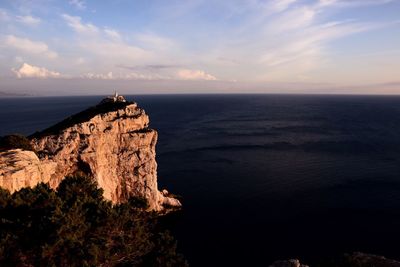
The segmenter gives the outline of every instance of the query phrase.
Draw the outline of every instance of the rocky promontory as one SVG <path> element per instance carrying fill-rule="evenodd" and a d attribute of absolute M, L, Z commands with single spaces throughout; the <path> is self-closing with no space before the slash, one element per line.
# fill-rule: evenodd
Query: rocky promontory
<path fill-rule="evenodd" d="M 13 192 L 25 187 L 31 187 L 42 182 L 47 183 L 55 189 L 66 176 L 77 174 L 84 174 L 93 178 L 104 191 L 104 197 L 115 203 L 120 203 L 128 200 L 132 196 L 147 198 L 151 210 L 161 211 L 166 207 L 178 207 L 182 204 L 176 199 L 168 196 L 168 191 L 158 191 L 157 177 L 156 146 L 158 135 L 156 130 L 149 128 L 149 116 L 133 102 L 127 102 L 119 96 L 119 98 L 109 98 L 98 105 L 76 114 L 53 126 L 41 132 L 38 132 L 29 137 L 33 152 L 25 149 L 7 149 L 0 152 L 0 186 Z"/>

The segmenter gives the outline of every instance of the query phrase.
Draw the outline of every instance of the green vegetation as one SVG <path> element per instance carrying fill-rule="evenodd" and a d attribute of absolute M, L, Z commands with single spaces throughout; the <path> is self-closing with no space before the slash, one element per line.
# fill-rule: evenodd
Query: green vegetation
<path fill-rule="evenodd" d="M 162 232 L 159 228 L 156 214 L 144 211 L 148 205 L 145 199 L 133 198 L 126 204 L 113 205 L 102 197 L 103 191 L 87 177 L 68 177 L 62 181 L 57 190 L 53 190 L 46 184 L 40 184 L 33 188 L 25 188 L 12 194 L 0 188 L 0 266 L 160 266 L 171 267 L 188 266 L 183 256 L 176 252 L 176 242 L 168 232 Z"/>
<path fill-rule="evenodd" d="M 17 149 L 19 148 L 25 150 L 34 151 L 29 139 L 22 135 L 16 134 L 12 134 L 14 135 L 8 135 L 0 137 L 0 150 Z"/>
<path fill-rule="evenodd" d="M 71 116 L 56 124 L 40 132 L 37 132 L 29 137 L 36 138 L 42 137 L 48 135 L 57 134 L 63 130 L 76 124 L 78 124 L 89 120 L 95 116 L 101 114 L 118 110 L 124 108 L 128 105 L 132 104 L 133 102 L 126 101 L 128 102 L 109 102 L 100 104 L 89 108 L 83 111 Z"/>

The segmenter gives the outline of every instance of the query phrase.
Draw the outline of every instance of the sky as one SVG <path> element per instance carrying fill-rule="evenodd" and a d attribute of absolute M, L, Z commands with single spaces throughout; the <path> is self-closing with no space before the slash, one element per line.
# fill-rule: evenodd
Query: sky
<path fill-rule="evenodd" d="M 284 93 L 394 94 L 400 94 L 400 0 L 154 0 L 0 0 L 0 93 L 40 95 L 90 95 L 103 94 L 117 90 L 123 93 Z"/>

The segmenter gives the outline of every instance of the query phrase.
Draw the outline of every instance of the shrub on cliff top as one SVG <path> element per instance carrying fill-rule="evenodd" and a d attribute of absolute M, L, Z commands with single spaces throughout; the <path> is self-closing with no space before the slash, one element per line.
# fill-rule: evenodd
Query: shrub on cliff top
<path fill-rule="evenodd" d="M 176 242 L 169 233 L 159 231 L 157 225 L 157 215 L 144 211 L 147 206 L 143 199 L 131 199 L 127 204 L 113 205 L 102 197 L 102 190 L 97 187 L 96 183 L 84 177 L 70 177 L 64 179 L 56 191 L 52 189 L 46 184 L 40 184 L 33 188 L 25 188 L 12 194 L 5 190 L 0 189 L 0 266 L 166 266 L 188 266 L 182 256 L 176 252 Z"/>
<path fill-rule="evenodd" d="M 16 134 L 11 134 L 13 135 L 8 135 L 0 137 L 0 150 L 17 149 L 21 149 L 25 150 L 34 151 L 29 139 L 22 135 Z"/>

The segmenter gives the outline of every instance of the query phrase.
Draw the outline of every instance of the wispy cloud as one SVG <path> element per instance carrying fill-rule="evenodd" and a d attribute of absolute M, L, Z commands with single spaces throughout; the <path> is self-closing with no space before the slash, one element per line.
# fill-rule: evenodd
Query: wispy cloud
<path fill-rule="evenodd" d="M 398 0 L 319 0 L 319 6 L 328 6 L 347 7 L 357 7 L 375 5 L 381 5 L 391 3 L 396 1 Z"/>
<path fill-rule="evenodd" d="M 57 53 L 49 49 L 48 45 L 46 43 L 38 41 L 33 41 L 27 38 L 23 38 L 12 35 L 7 35 L 3 37 L 3 38 L 5 46 L 11 48 L 18 50 L 27 54 L 40 54 L 45 56 L 50 59 L 54 59 L 58 57 Z"/>
<path fill-rule="evenodd" d="M 293 4 L 299 1 L 297 0 L 274 0 L 270 5 L 270 9 L 274 12 L 281 12 L 287 9 Z"/>
<path fill-rule="evenodd" d="M 16 16 L 16 20 L 19 22 L 29 26 L 37 26 L 39 23 L 40 25 L 41 19 L 39 18 L 28 15 L 26 16 Z"/>
<path fill-rule="evenodd" d="M 141 70 L 133 71 L 126 73 L 114 72 L 110 71 L 105 73 L 95 73 L 91 72 L 85 73 L 79 77 L 89 79 L 114 80 L 177 80 L 200 81 L 215 81 L 218 79 L 216 77 L 202 70 L 184 69 L 174 69 L 173 71 L 164 73 L 152 72 L 141 72 Z M 164 69 L 164 66 L 153 66 L 157 69 Z M 136 68 L 134 68 L 127 68 L 132 70 Z M 166 69 L 170 69 L 168 66 Z"/>
<path fill-rule="evenodd" d="M 252 79 L 260 81 L 284 81 L 290 79 L 294 81 L 310 77 L 312 71 L 321 67 L 329 56 L 329 49 L 332 42 L 344 37 L 376 29 L 383 25 L 379 22 L 361 22 L 350 19 L 334 20 L 329 20 L 329 15 L 333 10 L 360 6 L 381 5 L 393 2 L 389 0 L 366 1 L 338 0 L 298 1 L 269 1 L 269 7 L 261 10 L 259 1 L 253 1 L 248 4 L 252 7 L 246 8 L 254 13 L 252 18 L 243 23 L 240 31 L 232 33 L 233 38 L 228 40 L 230 45 L 222 44 L 217 53 L 220 57 L 227 58 L 232 62 L 245 62 L 246 67 L 254 70 Z M 239 72 L 239 79 L 245 79 Z"/>
<path fill-rule="evenodd" d="M 85 1 L 81 0 L 70 0 L 69 3 L 79 10 L 84 10 L 86 9 L 86 5 Z"/>
<path fill-rule="evenodd" d="M 149 65 L 157 65 L 161 61 L 165 59 L 164 55 L 168 54 L 168 50 L 175 47 L 175 43 L 169 39 L 150 33 L 142 33 L 134 35 L 128 41 L 127 38 L 123 38 L 120 32 L 110 27 L 99 27 L 83 21 L 81 17 L 64 14 L 62 16 L 66 23 L 76 34 L 76 49 L 84 53 L 87 59 L 86 62 L 97 65 L 95 69 L 103 68 L 108 69 L 104 74 L 95 74 L 91 72 L 84 77 L 99 78 L 109 78 L 109 73 L 113 74 L 113 79 L 116 77 L 123 78 L 129 74 L 131 78 L 149 79 L 149 67 L 143 72 L 132 75 L 126 72 L 121 75 L 116 75 L 117 71 L 115 67 L 129 70 L 120 66 L 128 66 L 132 62 L 141 63 L 142 66 Z M 150 77 L 155 75 L 154 67 Z M 170 75 L 159 74 L 164 78 Z"/>
<path fill-rule="evenodd" d="M 75 32 L 87 34 L 95 33 L 99 32 L 99 29 L 94 25 L 90 23 L 82 23 L 81 18 L 77 16 L 72 16 L 67 14 L 63 14 L 62 16 L 63 18 L 67 23 Z"/>
<path fill-rule="evenodd" d="M 121 36 L 119 32 L 117 30 L 110 28 L 106 27 L 105 29 L 104 27 L 104 33 L 110 38 L 114 40 L 118 40 L 117 41 L 121 40 Z"/>
<path fill-rule="evenodd" d="M 116 73 L 109 71 L 111 72 L 103 73 L 95 73 L 91 72 L 83 74 L 80 76 L 82 79 L 99 80 L 130 80 L 134 81 L 143 80 L 149 81 L 164 80 L 169 80 L 172 78 L 171 77 L 158 74 L 154 74 L 134 72 L 124 73 L 125 74 L 120 73 Z"/>
<path fill-rule="evenodd" d="M 281 81 L 297 81 L 312 80 L 313 76 L 312 72 L 322 66 L 329 57 L 330 44 L 338 39 L 378 28 L 380 23 L 356 21 L 351 18 L 330 20 L 329 17 L 333 10 L 364 6 L 390 3 L 390 0 L 365 1 L 339 0 L 312 0 L 308 1 L 292 0 L 273 0 L 267 1 L 253 0 L 245 3 L 240 3 L 240 10 L 232 10 L 228 3 L 219 6 L 230 10 L 232 16 L 225 18 L 230 21 L 235 16 L 239 16 L 243 21 L 237 29 L 232 29 L 223 33 L 223 37 L 207 44 L 207 40 L 202 40 L 206 45 L 197 51 L 186 51 L 178 41 L 150 32 L 137 34 L 133 36 L 134 45 L 129 45 L 121 41 L 121 35 L 117 32 L 104 30 L 102 34 L 110 38 L 111 43 L 96 39 L 96 43 L 85 43 L 95 51 L 108 51 L 123 62 L 122 57 L 119 50 L 126 46 L 131 59 L 150 62 L 148 64 L 136 65 L 133 70 L 144 75 L 157 74 L 174 79 L 193 80 L 216 80 L 216 76 L 222 72 L 222 79 L 231 80 Z M 204 7 L 204 2 L 198 1 L 179 9 L 188 11 Z M 217 74 L 213 75 L 206 71 L 210 66 L 214 70 L 218 65 Z M 166 67 L 171 65 L 182 66 L 187 66 L 187 68 L 178 67 L 174 68 Z M 219 29 L 207 28 L 210 34 Z M 185 16 L 179 12 L 174 15 L 174 19 L 178 16 Z M 79 20 L 82 28 L 87 25 Z M 178 64 L 174 63 L 175 58 L 179 58 Z M 148 67 L 152 65 L 161 67 L 155 68 Z M 230 67 L 229 75 L 225 75 Z M 227 59 L 221 62 L 221 58 Z M 136 54 L 136 58 L 131 57 Z"/>

